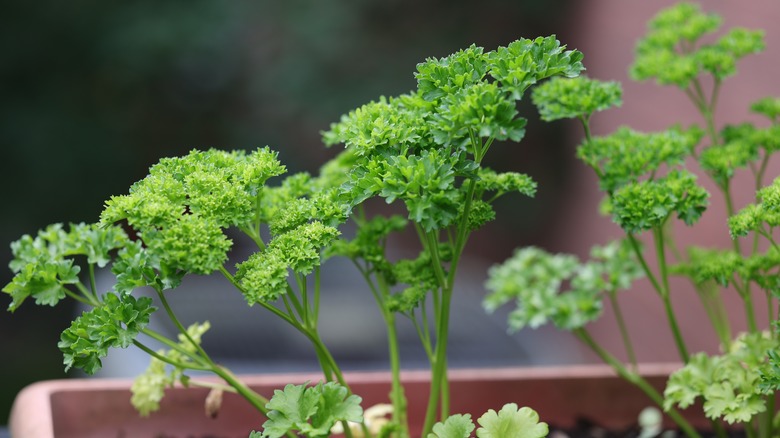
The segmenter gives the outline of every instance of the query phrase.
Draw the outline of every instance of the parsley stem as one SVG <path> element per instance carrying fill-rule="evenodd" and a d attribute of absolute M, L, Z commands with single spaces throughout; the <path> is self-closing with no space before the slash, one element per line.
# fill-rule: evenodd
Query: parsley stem
<path fill-rule="evenodd" d="M 254 243 L 258 246 L 259 250 L 264 250 L 266 245 L 265 244 L 260 236 L 259 229 L 259 222 L 256 226 L 240 226 L 239 229 L 245 234 L 252 239 Z"/>
<path fill-rule="evenodd" d="M 192 345 L 196 349 L 203 359 L 207 360 L 208 362 L 213 363 L 208 355 L 198 342 L 195 342 L 187 330 L 175 315 L 168 302 L 161 288 L 155 287 L 159 299 L 170 319 L 175 325 L 180 332 Z"/>
<path fill-rule="evenodd" d="M 401 364 L 395 318 L 395 314 L 387 309 L 383 309 L 383 314 L 387 328 L 388 346 L 392 379 L 390 396 L 393 407 L 393 418 L 395 422 L 401 429 L 399 432 L 399 438 L 408 437 L 409 435 L 407 416 L 407 402 L 400 376 Z"/>
<path fill-rule="evenodd" d="M 150 348 L 137 340 L 133 340 L 133 343 L 135 346 L 156 359 L 180 369 L 185 370 L 207 371 L 211 371 L 211 368 L 204 366 L 197 366 L 199 365 L 185 363 L 172 360 L 165 356 L 158 353 L 154 351 Z"/>
<path fill-rule="evenodd" d="M 203 359 L 195 353 L 184 348 L 178 343 L 173 341 L 159 333 L 155 331 L 148 328 L 144 328 L 141 332 L 147 336 L 188 357 L 193 360 L 201 363 Z"/>
<path fill-rule="evenodd" d="M 436 232 L 433 231 L 424 233 L 428 243 L 427 248 L 432 260 L 433 269 L 439 283 L 440 288 L 443 290 L 448 288 L 449 284 L 445 278 L 444 272 L 442 267 L 442 263 L 439 252 L 439 247 L 438 236 Z"/>
<path fill-rule="evenodd" d="M 81 282 L 76 282 L 75 285 L 84 296 L 87 300 L 90 305 L 97 307 L 101 305 L 101 303 L 97 296 L 92 294 Z"/>
<path fill-rule="evenodd" d="M 314 306 L 311 313 L 312 320 L 315 327 L 318 325 L 320 304 L 321 288 L 321 273 L 320 266 L 316 266 L 314 269 L 315 278 L 314 301 Z"/>
<path fill-rule="evenodd" d="M 720 294 L 720 290 L 713 282 L 698 283 L 690 278 L 705 311 L 718 337 L 721 344 L 724 348 L 732 342 L 731 328 L 727 312 Z"/>
<path fill-rule="evenodd" d="M 423 302 L 421 312 L 422 324 L 417 319 L 414 314 L 411 315 L 411 319 L 420 340 L 428 358 L 429 362 L 433 362 L 433 354 L 430 333 L 427 319 L 427 315 Z"/>
<path fill-rule="evenodd" d="M 393 421 L 400 427 L 399 436 L 405 438 L 409 436 L 409 431 L 407 417 L 407 404 L 400 376 L 401 367 L 395 316 L 394 312 L 388 309 L 385 298 L 390 295 L 388 284 L 383 274 L 376 270 L 376 284 L 372 279 L 369 273 L 369 269 L 362 266 L 354 258 L 350 258 L 368 285 L 376 301 L 386 326 L 391 373 L 391 389 L 390 396 L 393 407 Z"/>
<path fill-rule="evenodd" d="M 656 253 L 658 261 L 661 278 L 663 285 L 663 290 L 661 296 L 667 316 L 667 319 L 670 325 L 680 356 L 684 363 L 689 362 L 689 356 L 676 319 L 673 309 L 670 296 L 670 291 L 665 253 L 665 248 L 663 234 L 661 228 L 656 227 L 652 230 L 655 243 Z"/>
<path fill-rule="evenodd" d="M 745 426 L 745 434 L 747 438 L 757 438 L 756 433 L 752 424 L 751 425 L 752 421 L 751 422 L 747 422 Z"/>
<path fill-rule="evenodd" d="M 645 274 L 651 282 L 655 290 L 661 295 L 661 288 L 654 274 L 649 267 L 644 257 L 639 243 L 635 236 L 631 233 L 627 233 L 628 240 L 642 267 Z"/>
<path fill-rule="evenodd" d="M 315 321 L 311 317 L 309 310 L 309 306 L 308 287 L 306 279 L 302 274 L 295 273 L 296 280 L 299 286 L 301 297 L 301 308 L 303 313 L 302 318 L 305 324 L 310 325 L 312 329 L 316 329 L 316 325 Z"/>
<path fill-rule="evenodd" d="M 89 273 L 89 275 L 90 285 L 93 296 L 97 297 L 98 293 L 96 284 L 95 269 L 95 265 L 91 263 L 89 263 L 89 269 L 88 267 Z"/>
<path fill-rule="evenodd" d="M 263 301 L 258 302 L 258 304 L 267 310 L 280 318 L 297 329 L 299 329 L 297 322 L 293 319 L 287 314 L 278 309 L 272 305 Z M 246 291 L 244 289 L 236 280 L 233 276 L 224 266 L 220 266 L 219 270 L 222 274 L 242 295 L 246 295 Z"/>
<path fill-rule="evenodd" d="M 267 416 L 268 412 L 266 406 L 270 401 L 250 388 L 239 379 L 231 372 L 228 369 L 218 365 L 215 365 L 212 370 L 216 374 L 231 386 L 261 413 Z"/>
<path fill-rule="evenodd" d="M 287 293 L 282 296 L 285 298 L 285 303 L 287 303 L 287 298 L 291 302 L 299 317 L 302 324 L 308 327 L 308 322 L 306 318 L 307 313 L 303 306 L 299 300 L 291 286 L 288 283 Z M 297 284 L 298 282 L 299 290 L 303 288 L 296 272 L 295 276 Z"/>
<path fill-rule="evenodd" d="M 578 117 L 583 127 L 586 142 L 588 142 L 592 139 L 590 126 L 589 121 L 590 116 L 589 114 L 587 118 L 583 115 L 581 115 Z"/>
<path fill-rule="evenodd" d="M 773 392 L 773 394 L 766 396 L 765 397 L 767 409 L 764 413 L 760 414 L 759 421 L 761 421 L 760 425 L 761 437 L 774 437 L 774 423 L 773 419 L 775 412 L 776 400 L 776 396 Z"/>
<path fill-rule="evenodd" d="M 332 374 L 328 380 L 333 380 L 335 375 L 335 379 L 343 386 L 347 388 L 351 394 L 352 392 L 335 360 L 330 352 L 320 338 L 318 333 L 316 332 L 305 331 L 304 333 L 310 340 L 316 348 L 318 357 L 321 357 L 323 363 L 325 363 L 330 370 Z"/>
<path fill-rule="evenodd" d="M 626 368 L 622 362 L 601 347 L 590 335 L 585 328 L 575 328 L 573 333 L 606 363 L 611 366 L 619 376 L 638 387 L 641 390 L 654 402 L 659 406 L 663 408 L 663 396 L 644 378 L 641 375 Z M 674 407 L 666 410 L 666 413 L 689 438 L 702 438 L 691 425 Z"/>
<path fill-rule="evenodd" d="M 272 305 L 266 302 L 259 302 L 259 304 L 281 318 L 309 339 L 315 347 L 315 351 L 319 360 L 324 373 L 328 380 L 332 380 L 334 374 L 342 385 L 349 388 L 345 381 L 341 372 L 332 356 L 319 338 L 318 334 L 295 320 L 292 309 L 286 299 L 288 296 L 294 298 L 294 293 L 283 294 L 283 299 L 290 315 L 286 314 Z M 234 277 L 222 266 L 219 270 L 238 290 L 244 293 L 243 288 L 236 282 Z"/>
<path fill-rule="evenodd" d="M 616 319 L 627 356 L 633 370 L 636 371 L 638 367 L 637 361 L 625 322 L 615 291 L 609 291 L 608 296 Z"/>
<path fill-rule="evenodd" d="M 734 278 L 732 283 L 739 296 L 742 298 L 749 330 L 752 334 L 758 332 L 758 326 L 757 326 L 752 298 L 752 294 L 749 287 L 749 283 L 740 284 L 738 278 Z"/>
<path fill-rule="evenodd" d="M 94 306 L 96 306 L 96 304 L 86 298 L 80 296 L 72 291 L 68 289 L 63 287 L 63 289 L 66 295 L 75 300 L 83 304 Z"/>
<path fill-rule="evenodd" d="M 442 294 L 436 324 L 436 333 L 437 337 L 432 368 L 432 374 L 428 406 L 421 436 L 427 436 L 431 431 L 436 419 L 437 406 L 439 406 L 442 417 L 448 416 L 449 400 L 442 399 L 449 396 L 446 366 L 450 308 L 454 281 L 459 261 L 468 239 L 468 220 L 476 188 L 476 183 L 475 179 L 469 179 L 463 214 L 458 225 L 456 237 L 453 247 L 453 254 L 446 283 L 442 283 Z M 435 264 L 441 270 L 441 263 L 437 256 Z"/>

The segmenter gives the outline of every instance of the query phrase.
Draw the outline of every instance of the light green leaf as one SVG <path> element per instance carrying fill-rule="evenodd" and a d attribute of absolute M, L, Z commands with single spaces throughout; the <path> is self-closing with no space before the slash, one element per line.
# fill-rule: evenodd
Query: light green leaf
<path fill-rule="evenodd" d="M 469 438 L 475 427 L 474 423 L 472 422 L 470 414 L 458 414 L 449 416 L 444 422 L 439 422 L 434 425 L 431 433 L 429 433 L 428 438 Z"/>
<path fill-rule="evenodd" d="M 477 420 L 481 427 L 476 431 L 477 438 L 545 438 L 549 432 L 549 428 L 547 424 L 543 422 L 539 422 L 539 416 L 532 408 L 524 407 L 518 409 L 518 405 L 514 403 L 510 403 L 503 406 L 501 410 L 497 413 L 491 409 Z"/>
<path fill-rule="evenodd" d="M 266 406 L 269 411 L 267 415 L 268 419 L 263 425 L 263 437 L 279 438 L 289 432 L 296 431 L 310 438 L 324 437 L 329 435 L 331 429 L 336 422 L 343 421 L 362 422 L 363 412 L 360 406 L 361 398 L 355 395 L 349 395 L 348 390 L 336 382 L 328 382 L 313 386 L 288 384 L 283 390 L 275 390 L 274 395 Z"/>
<path fill-rule="evenodd" d="M 119 296 L 109 293 L 104 296 L 102 305 L 84 313 L 72 322 L 71 326 L 63 332 L 58 346 L 64 355 L 64 362 L 66 371 L 72 367 L 78 367 L 88 374 L 93 374 L 102 367 L 101 359 L 107 355 L 109 348 L 127 348 L 139 333 L 149 322 L 150 315 L 156 310 L 150 298 L 142 297 L 137 299 L 129 295 Z"/>

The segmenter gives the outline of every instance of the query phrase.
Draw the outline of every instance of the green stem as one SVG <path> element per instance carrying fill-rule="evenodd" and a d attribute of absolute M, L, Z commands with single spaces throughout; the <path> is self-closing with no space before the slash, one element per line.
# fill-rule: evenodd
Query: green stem
<path fill-rule="evenodd" d="M 750 423 L 746 423 L 745 428 L 745 433 L 747 438 L 757 438 L 756 433 L 752 424 Z"/>
<path fill-rule="evenodd" d="M 731 328 L 727 313 L 718 287 L 707 289 L 708 285 L 713 286 L 714 282 L 711 281 L 702 283 L 697 283 L 691 279 L 693 285 L 705 311 L 718 337 L 721 344 L 724 348 L 732 342 Z"/>
<path fill-rule="evenodd" d="M 428 436 L 436 420 L 437 409 L 440 404 L 440 398 L 443 388 L 442 381 L 446 376 L 445 360 L 447 351 L 446 347 L 447 341 L 448 323 L 451 298 L 451 291 L 444 290 L 442 296 L 442 301 L 441 312 L 437 329 L 437 337 L 432 366 L 432 371 L 429 398 L 423 429 L 421 436 Z"/>
<path fill-rule="evenodd" d="M 79 295 L 72 291 L 66 288 L 62 288 L 67 296 L 83 304 L 89 305 L 95 307 L 99 305 L 99 302 L 98 304 L 94 303 L 88 299 Z"/>
<path fill-rule="evenodd" d="M 579 328 L 574 330 L 574 334 L 606 363 L 611 366 L 619 376 L 638 387 L 641 390 L 654 402 L 659 406 L 663 408 L 663 396 L 642 377 L 638 373 L 630 371 L 625 365 L 601 347 L 595 341 L 584 328 Z M 689 438 L 701 438 L 699 434 L 676 409 L 671 408 L 665 412 Z"/>
<path fill-rule="evenodd" d="M 409 430 L 407 416 L 407 403 L 400 375 L 401 367 L 399 346 L 394 313 L 388 309 L 384 299 L 390 295 L 389 287 L 383 275 L 377 274 L 377 285 L 372 281 L 368 269 L 364 269 L 356 260 L 352 259 L 353 263 L 361 274 L 368 285 L 375 299 L 386 325 L 391 373 L 391 388 L 390 397 L 393 407 L 393 421 L 400 429 L 398 433 L 400 438 L 409 438 Z"/>
<path fill-rule="evenodd" d="M 631 233 L 627 233 L 627 237 L 635 254 L 641 265 L 645 274 L 653 286 L 656 291 L 660 294 L 662 294 L 662 290 L 661 286 L 656 278 L 654 274 L 650 269 L 644 257 L 640 246 L 638 241 L 635 236 Z"/>
<path fill-rule="evenodd" d="M 192 370 L 203 371 L 211 371 L 211 368 L 207 366 L 201 366 L 194 364 L 175 361 L 170 359 L 165 356 L 158 353 L 153 350 L 139 341 L 137 340 L 133 340 L 133 344 L 140 349 L 149 355 L 163 362 L 184 370 L 188 369 Z"/>
<path fill-rule="evenodd" d="M 318 326 L 320 305 L 321 289 L 321 271 L 319 266 L 316 266 L 314 271 L 315 275 L 315 280 L 314 305 L 311 314 L 313 321 L 313 325 Z"/>
<path fill-rule="evenodd" d="M 187 330 L 178 319 L 172 310 L 162 290 L 158 288 L 154 288 L 169 318 L 175 325 L 180 332 L 192 345 L 198 352 L 201 357 L 207 361 L 212 362 L 208 355 L 198 342 L 195 341 L 190 335 Z"/>
<path fill-rule="evenodd" d="M 92 294 L 81 282 L 77 282 L 75 285 L 86 299 L 87 299 L 88 303 L 94 307 L 97 307 L 101 305 L 101 303 L 97 296 Z"/>
<path fill-rule="evenodd" d="M 765 438 L 769 438 L 774 436 L 774 427 L 773 420 L 775 413 L 776 400 L 776 396 L 773 392 L 773 394 L 766 396 L 765 397 L 767 409 L 766 412 L 762 413 L 760 419 L 762 420 L 760 426 L 761 436 Z"/>
<path fill-rule="evenodd" d="M 279 317 L 295 328 L 300 330 L 299 324 L 289 315 L 286 314 L 272 305 L 266 302 L 261 301 L 257 303 L 275 315 Z M 244 295 L 246 295 L 246 292 L 242 286 L 235 280 L 234 276 L 230 274 L 224 266 L 220 266 L 219 270 L 228 281 L 238 290 Z"/>
<path fill-rule="evenodd" d="M 608 295 L 619 329 L 630 365 L 631 363 L 632 370 L 637 371 L 638 365 L 636 357 L 623 316 L 622 311 L 616 296 L 617 293 L 611 292 L 606 295 Z"/>
<path fill-rule="evenodd" d="M 235 388 L 237 392 L 253 405 L 256 409 L 264 415 L 268 415 L 268 410 L 266 406 L 269 402 L 269 400 L 252 390 L 241 381 L 227 369 L 221 366 L 214 366 L 213 372 L 228 383 L 231 387 Z"/>
<path fill-rule="evenodd" d="M 676 345 L 681 358 L 685 364 L 689 361 L 689 356 L 676 319 L 671 302 L 666 260 L 664 242 L 662 231 L 658 228 L 653 228 L 653 234 L 655 243 L 656 253 L 658 261 L 661 279 L 663 286 L 661 296 L 667 316 L 668 321 L 673 334 Z"/>
<path fill-rule="evenodd" d="M 723 186 L 719 186 L 723 194 L 725 201 L 727 218 L 734 215 L 735 210 L 730 188 L 730 183 L 727 181 Z M 733 250 L 735 251 L 737 255 L 742 255 L 742 250 L 741 245 L 739 239 L 732 239 Z"/>
<path fill-rule="evenodd" d="M 469 179 L 463 215 L 458 226 L 449 273 L 446 283 L 442 283 L 442 293 L 440 307 L 438 313 L 436 333 L 437 337 L 432 366 L 432 377 L 428 404 L 423 428 L 421 436 L 425 437 L 429 434 L 436 420 L 437 405 L 441 407 L 441 415 L 447 417 L 449 408 L 449 400 L 440 400 L 440 397 L 449 395 L 446 364 L 450 309 L 454 282 L 459 261 L 468 239 L 468 219 L 476 189 L 476 180 Z"/>
<path fill-rule="evenodd" d="M 242 232 L 252 239 L 255 244 L 256 244 L 260 251 L 264 250 L 266 246 L 262 240 L 259 233 L 259 223 L 256 230 L 248 226 L 242 227 L 238 227 Z"/>
<path fill-rule="evenodd" d="M 423 302 L 420 310 L 422 323 L 417 320 L 414 314 L 410 315 L 410 317 L 420 339 L 427 356 L 429 362 L 433 362 L 433 351 L 430 333 L 430 330 L 427 317 L 427 312 L 425 304 Z"/>
<path fill-rule="evenodd" d="M 314 345 L 318 356 L 321 360 L 330 370 L 332 374 L 327 380 L 335 380 L 340 384 L 348 389 L 351 394 L 352 392 L 340 369 L 332 355 L 320 338 L 318 332 L 308 331 L 304 331 L 304 335 L 306 335 Z"/>
<path fill-rule="evenodd" d="M 275 307 L 265 302 L 259 302 L 259 304 L 281 318 L 309 339 L 313 344 L 318 358 L 325 374 L 328 380 L 332 380 L 334 376 L 343 386 L 348 387 L 338 366 L 330 353 L 320 339 L 317 333 L 299 323 L 294 319 L 292 314 L 288 315 Z M 220 267 L 220 272 L 240 291 L 244 293 L 243 289 L 229 272 L 224 267 Z M 285 297 L 289 296 L 294 298 L 294 294 L 285 294 Z M 292 309 L 288 310 L 292 313 Z"/>
<path fill-rule="evenodd" d="M 96 283 L 95 269 L 95 265 L 90 263 L 89 266 L 89 275 L 90 285 L 92 292 L 92 294 L 97 298 L 98 294 Z"/>
<path fill-rule="evenodd" d="M 432 260 L 432 266 L 438 282 L 442 290 L 448 288 L 449 283 L 445 279 L 444 271 L 442 265 L 439 253 L 439 247 L 438 236 L 436 232 L 426 232 L 425 237 L 427 241 L 427 248 Z"/>
<path fill-rule="evenodd" d="M 399 347 L 395 321 L 395 314 L 391 311 L 384 309 L 383 314 L 387 328 L 388 345 L 392 380 L 391 385 L 391 394 L 390 396 L 393 407 L 393 418 L 394 422 L 400 429 L 398 432 L 398 438 L 409 438 L 409 429 L 407 417 L 407 402 L 400 375 L 401 368 Z"/>
<path fill-rule="evenodd" d="M 588 115 L 587 117 L 583 115 L 579 115 L 579 119 L 583 127 L 586 142 L 590 142 L 592 138 L 591 131 L 589 124 L 589 120 L 590 116 Z"/>
<path fill-rule="evenodd" d="M 202 363 L 204 359 L 197 354 L 182 347 L 179 343 L 173 341 L 162 335 L 150 329 L 146 328 L 141 331 L 141 333 L 163 344 L 169 348 L 178 352 L 194 361 Z"/>
<path fill-rule="evenodd" d="M 283 295 L 285 300 L 289 300 L 292 304 L 303 326 L 307 325 L 306 312 L 304 308 L 295 293 L 293 289 L 288 284 L 287 293 Z M 291 311 L 290 311 L 291 318 L 293 315 Z"/>
<path fill-rule="evenodd" d="M 749 287 L 749 283 L 747 282 L 741 285 L 736 277 L 734 278 L 733 285 L 738 294 L 742 299 L 749 331 L 752 333 L 758 332 L 758 327 L 755 316 L 755 312 L 752 300 L 752 294 Z"/>

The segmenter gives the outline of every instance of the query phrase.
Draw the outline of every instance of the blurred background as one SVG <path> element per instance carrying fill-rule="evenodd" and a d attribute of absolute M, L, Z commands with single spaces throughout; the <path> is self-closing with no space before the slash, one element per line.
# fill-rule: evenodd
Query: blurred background
<path fill-rule="evenodd" d="M 595 118 L 595 134 L 607 133 L 624 122 L 644 131 L 697 121 L 677 90 L 626 82 L 635 40 L 643 33 L 646 20 L 671 1 L 595 0 L 586 3 L 569 0 L 484 0 L 478 4 L 462 0 L 417 2 L 412 0 L 322 2 L 249 0 L 227 2 L 187 1 L 114 3 L 80 0 L 65 2 L 46 0 L 32 3 L 16 1 L 6 5 L 0 19 L 0 188 L 5 202 L 0 219 L 0 286 L 10 282 L 10 242 L 54 222 L 95 222 L 107 198 L 125 191 L 162 157 L 186 154 L 192 148 L 250 149 L 270 145 L 291 171 L 314 171 L 337 152 L 323 147 L 318 134 L 347 111 L 382 95 L 393 96 L 415 88 L 414 66 L 429 56 L 441 57 L 474 43 L 489 50 L 522 37 L 556 34 L 570 48 L 582 49 L 590 76 L 625 82 L 625 106 Z M 573 157 L 581 133 L 564 123 L 543 124 L 526 101 L 519 111 L 530 120 L 526 138 L 520 145 L 493 146 L 486 162 L 491 168 L 529 173 L 540 185 L 536 200 L 508 196 L 497 205 L 497 219 L 471 239 L 456 307 L 451 364 L 455 366 L 518 365 L 592 361 L 571 338 L 549 329 L 507 337 L 504 314 L 486 316 L 479 305 L 487 267 L 508 257 L 516 246 L 535 245 L 585 256 L 591 244 L 603 244 L 620 231 L 595 211 L 599 196 L 592 176 Z M 206 348 L 241 371 L 314 368 L 316 363 L 303 340 L 282 333 L 259 308 L 246 308 L 241 297 L 216 279 L 193 278 L 171 296 L 186 323 L 202 320 L 204 307 L 216 328 L 204 340 Z M 0 311 L 0 424 L 5 424 L 12 399 L 23 386 L 37 380 L 65 377 L 57 341 L 78 309 L 63 302 L 57 308 L 39 307 L 30 302 L 12 314 Z M 322 318 L 325 341 L 331 340 L 335 356 L 349 368 L 376 368 L 385 364 L 384 337 L 369 293 L 351 290 L 353 272 L 335 262 L 325 266 L 335 293 Z M 721 98 L 736 100 L 719 121 L 743 120 L 748 103 L 767 94 L 780 95 L 777 82 L 780 35 L 773 20 L 780 12 L 771 0 L 751 0 L 737 5 L 718 0 L 704 3 L 705 9 L 725 14 L 727 25 L 767 28 L 768 53 L 748 59 L 740 70 L 747 75 L 737 86 L 729 82 Z M 639 338 L 658 338 L 658 329 L 640 325 L 662 315 L 660 305 L 650 293 L 632 301 Z M 408 331 L 402 355 L 412 367 L 425 365 Z M 115 376 L 130 372 L 148 360 L 117 356 L 130 370 L 106 363 Z M 639 352 L 641 358 L 675 360 L 665 344 Z M 608 320 L 595 324 L 594 333 L 609 339 L 615 325 Z M 251 346 L 224 341 L 249 334 L 256 340 Z M 694 316 L 683 327 L 694 331 L 702 322 Z M 11 300 L 0 294 L 0 308 Z M 334 322 L 351 321 L 349 328 Z"/>

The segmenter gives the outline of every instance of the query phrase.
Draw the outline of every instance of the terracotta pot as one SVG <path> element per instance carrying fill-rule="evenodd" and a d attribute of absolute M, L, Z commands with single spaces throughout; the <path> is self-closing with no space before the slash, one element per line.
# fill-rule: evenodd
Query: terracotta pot
<path fill-rule="evenodd" d="M 219 415 L 214 420 L 204 414 L 204 402 L 208 389 L 175 387 L 167 391 L 160 411 L 142 419 L 130 404 L 130 380 L 74 379 L 41 382 L 25 388 L 16 398 L 10 417 L 10 434 L 16 438 L 165 437 L 247 437 L 251 429 L 259 430 L 265 419 L 239 396 L 226 393 Z M 471 413 L 475 419 L 488 409 L 500 409 L 504 403 L 511 402 L 535 408 L 545 422 L 559 426 L 571 426 L 580 418 L 587 417 L 606 427 L 625 428 L 634 424 L 640 411 L 653 403 L 636 388 L 617 377 L 608 367 L 599 365 L 528 368 L 454 370 L 450 372 L 452 401 L 451 413 Z M 347 373 L 347 378 L 354 391 L 362 397 L 364 407 L 386 402 L 389 389 L 389 374 L 382 372 Z M 414 371 L 403 374 L 413 431 L 419 431 L 424 410 L 428 389 L 428 372 Z M 253 389 L 268 397 L 286 384 L 320 380 L 317 374 L 278 374 L 241 377 Z M 668 375 L 678 365 L 645 365 L 641 371 L 655 387 L 662 388 Z"/>

